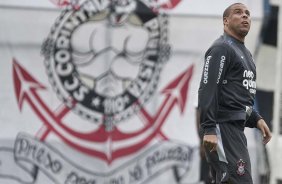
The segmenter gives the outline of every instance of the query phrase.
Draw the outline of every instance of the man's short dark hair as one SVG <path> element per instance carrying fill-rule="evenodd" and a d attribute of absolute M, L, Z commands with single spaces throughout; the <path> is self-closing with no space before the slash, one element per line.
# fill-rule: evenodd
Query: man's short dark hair
<path fill-rule="evenodd" d="M 223 14 L 223 18 L 228 17 L 230 14 L 231 9 L 234 5 L 241 4 L 243 3 L 235 3 L 233 4 L 232 4 L 225 9 Z"/>

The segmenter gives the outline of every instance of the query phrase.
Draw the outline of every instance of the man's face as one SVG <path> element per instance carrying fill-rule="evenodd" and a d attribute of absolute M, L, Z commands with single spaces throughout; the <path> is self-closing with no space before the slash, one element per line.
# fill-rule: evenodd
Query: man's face
<path fill-rule="evenodd" d="M 246 6 L 242 4 L 237 4 L 233 6 L 232 5 L 229 16 L 224 19 L 224 23 L 228 28 L 230 31 L 239 36 L 244 37 L 248 34 L 251 25 L 250 12 Z"/>

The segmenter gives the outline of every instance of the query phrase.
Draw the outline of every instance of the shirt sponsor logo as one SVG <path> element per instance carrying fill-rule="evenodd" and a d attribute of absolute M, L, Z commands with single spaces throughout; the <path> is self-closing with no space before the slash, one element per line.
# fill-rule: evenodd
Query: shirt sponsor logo
<path fill-rule="evenodd" d="M 256 86 L 255 75 L 252 71 L 248 70 L 245 70 L 243 73 L 243 79 L 244 77 L 243 84 L 243 85 L 250 93 L 255 94 L 256 94 Z"/>
<path fill-rule="evenodd" d="M 220 66 L 219 71 L 217 82 L 217 84 L 218 84 L 221 77 L 221 76 L 225 62 L 226 58 L 225 56 L 221 56 Z"/>
<path fill-rule="evenodd" d="M 204 68 L 203 79 L 203 83 L 206 84 L 208 83 L 208 74 L 209 66 L 209 62 L 212 57 L 213 56 L 208 56 L 205 63 Z"/>

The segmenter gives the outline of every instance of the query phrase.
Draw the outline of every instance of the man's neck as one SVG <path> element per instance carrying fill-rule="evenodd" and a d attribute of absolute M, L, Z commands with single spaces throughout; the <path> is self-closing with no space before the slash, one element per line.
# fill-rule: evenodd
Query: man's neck
<path fill-rule="evenodd" d="M 242 38 L 240 35 L 234 34 L 234 33 L 230 31 L 225 29 L 224 32 L 228 35 L 243 43 L 244 43 L 245 39 L 244 35 Z"/>

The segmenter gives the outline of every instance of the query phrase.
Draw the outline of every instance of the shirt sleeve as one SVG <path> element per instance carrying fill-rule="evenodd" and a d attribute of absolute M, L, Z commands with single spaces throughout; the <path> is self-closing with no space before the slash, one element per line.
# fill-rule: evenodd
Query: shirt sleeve
<path fill-rule="evenodd" d="M 202 76 L 198 93 L 198 102 L 200 114 L 200 123 L 205 135 L 211 134 L 215 135 L 217 131 L 215 131 L 218 106 L 219 91 L 222 85 L 222 82 L 225 77 L 226 70 L 230 59 L 230 53 L 227 47 L 223 46 L 216 46 L 210 48 L 206 53 L 205 57 L 205 61 L 203 69 Z"/>
<path fill-rule="evenodd" d="M 253 128 L 257 127 L 257 124 L 258 120 L 262 119 L 262 116 L 254 109 L 253 109 L 249 117 L 246 122 L 245 127 Z"/>

